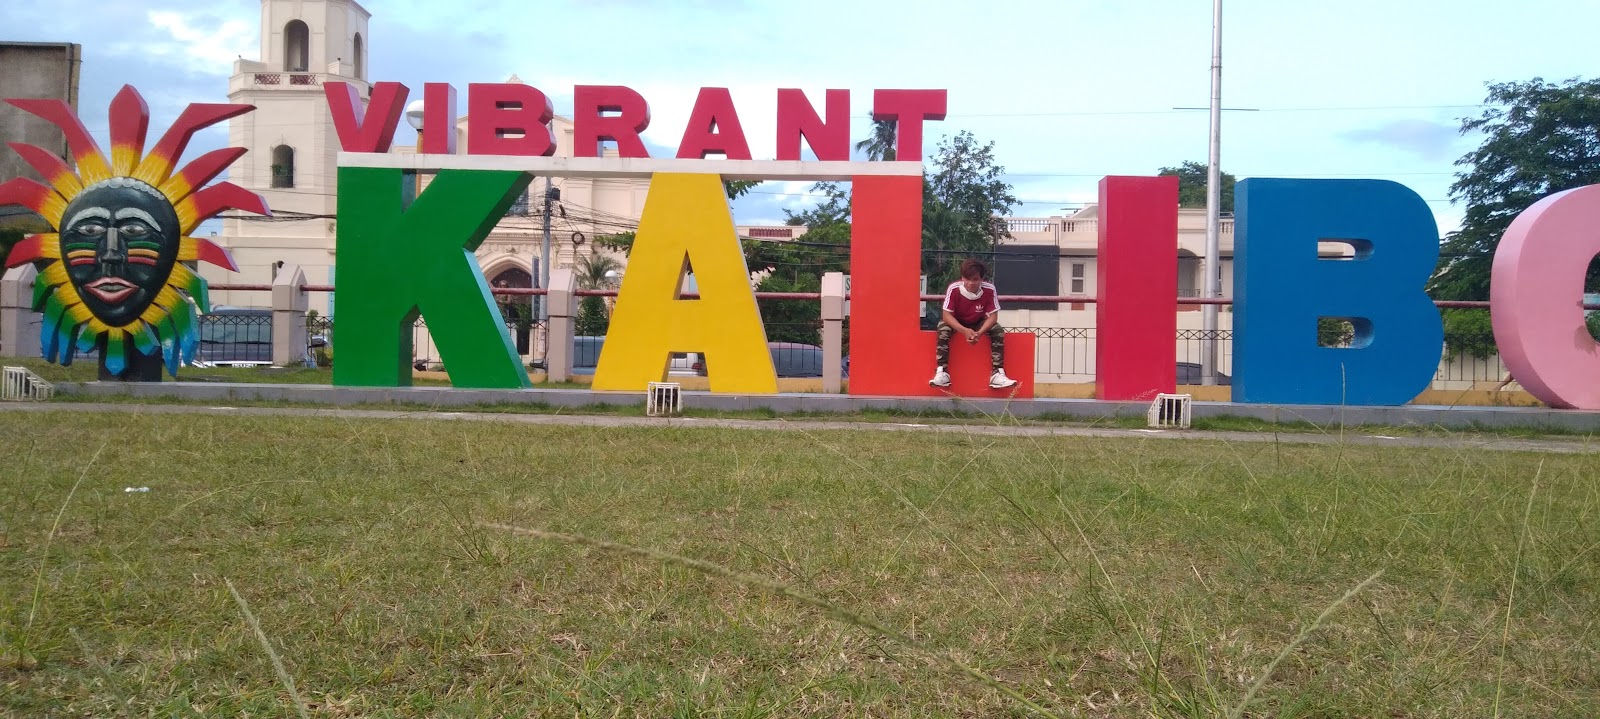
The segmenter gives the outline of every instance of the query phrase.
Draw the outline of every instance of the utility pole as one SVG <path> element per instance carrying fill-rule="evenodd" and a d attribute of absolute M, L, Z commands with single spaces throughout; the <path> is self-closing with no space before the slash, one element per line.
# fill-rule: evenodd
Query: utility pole
<path fill-rule="evenodd" d="M 539 287 L 549 290 L 551 254 L 551 221 L 552 203 L 559 198 L 559 191 L 553 188 L 552 178 L 547 175 L 543 206 L 543 234 L 541 248 L 541 260 L 539 270 Z M 548 320 L 548 294 L 540 303 L 539 320 Z"/>
<path fill-rule="evenodd" d="M 1221 296 L 1220 257 L 1220 179 L 1221 50 L 1222 0 L 1214 0 L 1211 77 L 1209 164 L 1207 186 L 1207 221 L 1204 266 L 1204 295 L 1213 300 Z M 1217 345 L 1218 305 L 1208 304 L 1202 307 L 1203 321 L 1201 371 L 1203 385 L 1215 385 L 1217 381 Z"/>

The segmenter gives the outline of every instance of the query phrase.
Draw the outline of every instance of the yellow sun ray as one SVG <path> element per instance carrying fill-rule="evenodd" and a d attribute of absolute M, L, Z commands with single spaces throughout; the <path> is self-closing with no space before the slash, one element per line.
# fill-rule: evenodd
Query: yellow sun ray
<path fill-rule="evenodd" d="M 61 259 L 59 233 L 41 233 L 37 236 L 40 238 L 39 257 L 43 259 Z"/>
<path fill-rule="evenodd" d="M 39 274 L 39 281 L 43 281 L 51 285 L 61 285 L 71 289 L 71 284 L 65 266 L 59 262 L 49 263 Z M 60 286 L 56 290 L 60 292 Z"/>

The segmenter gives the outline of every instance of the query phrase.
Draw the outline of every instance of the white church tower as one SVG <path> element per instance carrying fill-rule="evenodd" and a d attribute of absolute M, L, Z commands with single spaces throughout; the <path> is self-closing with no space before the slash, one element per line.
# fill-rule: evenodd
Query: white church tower
<path fill-rule="evenodd" d="M 230 250 L 240 270 L 237 274 L 212 268 L 204 273 L 212 283 L 263 284 L 271 282 L 281 262 L 301 265 L 310 284 L 333 284 L 333 241 L 339 143 L 325 97 L 324 83 L 339 81 L 353 84 L 364 102 L 369 98 L 368 55 L 370 13 L 354 0 L 261 0 L 260 61 L 239 59 L 229 82 L 229 102 L 254 105 L 257 110 L 230 121 L 229 145 L 249 150 L 230 170 L 229 181 L 263 195 L 276 215 L 271 221 L 224 219 L 222 236 L 215 239 Z M 252 306 L 269 306 L 270 294 L 262 292 L 216 292 L 213 303 Z M 312 293 L 312 307 L 327 314 L 328 294 Z"/>

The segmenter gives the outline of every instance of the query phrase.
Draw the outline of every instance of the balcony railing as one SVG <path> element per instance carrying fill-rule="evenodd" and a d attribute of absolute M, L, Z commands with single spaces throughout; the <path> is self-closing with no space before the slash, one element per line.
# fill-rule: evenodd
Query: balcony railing
<path fill-rule="evenodd" d="M 321 80 L 317 74 L 311 73 L 287 73 L 287 84 L 293 86 L 320 86 Z M 260 85 L 276 86 L 285 84 L 285 73 L 253 73 L 253 84 Z"/>
<path fill-rule="evenodd" d="M 1004 218 L 1007 230 L 1013 233 L 1054 233 L 1059 231 L 1064 234 L 1084 233 L 1089 234 L 1098 233 L 1098 219 L 1073 220 L 1069 219 L 1037 218 Z M 1219 224 L 1219 233 L 1226 236 L 1234 234 L 1234 219 L 1220 219 Z"/>

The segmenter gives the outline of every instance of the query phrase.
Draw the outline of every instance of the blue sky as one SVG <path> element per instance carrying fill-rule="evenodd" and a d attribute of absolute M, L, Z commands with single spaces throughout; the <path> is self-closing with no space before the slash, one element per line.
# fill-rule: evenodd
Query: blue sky
<path fill-rule="evenodd" d="M 551 95 L 559 113 L 570 112 L 573 84 L 623 84 L 642 92 L 654 115 L 645 139 L 657 155 L 673 152 L 699 86 L 730 86 L 756 157 L 771 157 L 776 88 L 801 87 L 819 104 L 824 88 L 852 89 L 853 140 L 865 136 L 873 88 L 943 88 L 949 90 L 949 118 L 925 128 L 927 153 L 940 137 L 967 129 L 994 147 L 1021 201 L 1018 216 L 1062 214 L 1094 198 L 1099 177 L 1109 174 L 1152 174 L 1162 166 L 1207 158 L 1207 113 L 1174 109 L 1208 103 L 1211 9 L 1209 0 L 1078 0 L 966 2 L 758 2 L 754 0 L 461 0 L 370 0 L 370 76 L 407 83 L 419 97 L 422 82 L 498 82 L 514 73 Z M 1483 0 L 1347 0 L 1337 3 L 1225 0 L 1223 105 L 1260 110 L 1224 114 L 1222 167 L 1237 176 L 1385 178 L 1406 184 L 1431 203 L 1442 233 L 1456 228 L 1463 209 L 1447 202 L 1455 160 L 1477 144 L 1457 132 L 1460 118 L 1481 112 L 1486 82 L 1565 79 L 1591 71 L 1600 3 L 1593 0 L 1525 0 L 1516 4 Z M 153 108 L 152 132 L 163 131 L 186 102 L 224 102 L 233 57 L 258 58 L 260 5 L 252 0 L 160 0 L 114 4 L 96 0 L 10 0 L 0 5 L 5 39 L 78 42 L 85 47 L 80 102 L 85 121 L 104 143 L 104 108 L 122 83 L 138 86 Z M 784 209 L 808 205 L 804 183 L 768 183 L 734 205 L 738 222 L 781 221 Z M 226 141 L 217 129 L 196 141 L 189 156 Z"/>

